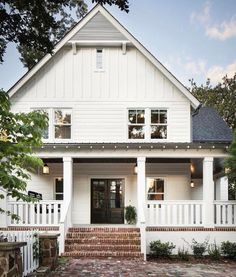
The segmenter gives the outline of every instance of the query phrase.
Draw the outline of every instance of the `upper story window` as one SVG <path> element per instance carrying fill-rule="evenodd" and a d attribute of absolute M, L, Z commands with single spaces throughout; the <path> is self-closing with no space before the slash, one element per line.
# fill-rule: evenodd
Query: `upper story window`
<path fill-rule="evenodd" d="M 156 140 L 160 140 L 167 139 L 167 109 L 156 109 L 148 108 L 144 109 L 129 109 L 128 112 L 128 139 L 141 139 Z"/>
<path fill-rule="evenodd" d="M 131 139 L 144 139 L 145 137 L 145 111 L 144 109 L 140 109 L 134 110 L 136 109 L 130 109 L 128 112 L 128 138 Z"/>
<path fill-rule="evenodd" d="M 147 199 L 150 200 L 164 200 L 164 179 L 162 178 L 148 178 L 147 181 Z"/>
<path fill-rule="evenodd" d="M 167 139 L 167 110 L 161 109 L 151 109 L 151 139 Z"/>
<path fill-rule="evenodd" d="M 48 125 L 47 129 L 44 130 L 42 139 L 49 141 L 52 140 L 68 140 L 72 138 L 72 109 L 68 108 L 36 108 L 35 111 L 42 111 L 46 113 L 48 117 Z"/>
<path fill-rule="evenodd" d="M 67 109 L 58 109 L 54 110 L 54 126 L 55 134 L 54 132 L 55 138 L 56 139 L 71 139 L 71 110 Z"/>
<path fill-rule="evenodd" d="M 96 49 L 96 70 L 103 70 L 103 56 L 104 52 L 103 54 L 103 49 Z"/>

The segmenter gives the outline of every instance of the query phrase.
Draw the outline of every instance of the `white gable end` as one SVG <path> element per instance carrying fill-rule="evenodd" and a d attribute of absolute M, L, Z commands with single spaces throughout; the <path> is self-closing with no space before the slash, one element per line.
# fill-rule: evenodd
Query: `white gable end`
<path fill-rule="evenodd" d="M 118 41 L 127 40 L 127 39 L 120 31 L 115 28 L 113 24 L 104 17 L 101 13 L 102 12 L 98 12 L 93 18 L 72 37 L 71 41 L 76 40 L 76 41 L 97 40 L 114 41 Z"/>

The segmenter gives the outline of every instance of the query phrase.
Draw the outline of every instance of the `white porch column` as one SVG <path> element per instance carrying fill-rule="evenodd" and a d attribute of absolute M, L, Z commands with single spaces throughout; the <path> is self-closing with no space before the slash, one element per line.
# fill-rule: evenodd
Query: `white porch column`
<path fill-rule="evenodd" d="M 138 157 L 137 160 L 137 168 L 138 166 L 137 173 L 137 195 L 138 213 L 138 226 L 140 226 L 143 221 L 145 223 L 145 202 L 146 193 L 145 189 L 146 185 L 146 175 L 145 164 L 146 158 L 144 157 Z"/>
<path fill-rule="evenodd" d="M 71 157 L 63 157 L 63 173 L 64 191 L 64 208 L 66 208 L 70 205 L 71 205 L 72 200 L 73 182 L 73 161 Z M 69 228 L 72 224 L 71 217 L 71 206 L 70 209 L 68 212 L 68 222 Z"/>
<path fill-rule="evenodd" d="M 214 190 L 213 171 L 213 157 L 205 157 L 203 160 L 203 203 L 204 201 L 203 221 L 204 227 L 210 228 L 214 227 Z"/>

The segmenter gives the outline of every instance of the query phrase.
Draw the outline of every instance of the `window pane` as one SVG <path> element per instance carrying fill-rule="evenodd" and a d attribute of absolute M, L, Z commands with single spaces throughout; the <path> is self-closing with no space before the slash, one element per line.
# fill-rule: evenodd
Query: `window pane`
<path fill-rule="evenodd" d="M 63 194 L 56 194 L 55 198 L 56 196 L 56 200 L 63 200 Z"/>
<path fill-rule="evenodd" d="M 162 179 L 158 179 L 160 178 L 154 180 L 154 192 L 157 193 L 164 193 L 164 180 Z"/>
<path fill-rule="evenodd" d="M 144 127 L 142 126 L 129 126 L 129 139 L 143 139 L 145 138 Z"/>
<path fill-rule="evenodd" d="M 151 139 L 166 139 L 167 137 L 167 126 L 151 126 Z"/>
<path fill-rule="evenodd" d="M 55 185 L 55 192 L 57 193 L 61 193 L 59 192 L 63 193 L 63 179 L 61 178 L 62 179 L 56 178 Z"/>
<path fill-rule="evenodd" d="M 167 111 L 165 111 L 161 110 L 160 113 L 160 123 L 166 124 L 167 122 Z"/>
<path fill-rule="evenodd" d="M 60 139 L 70 139 L 71 137 L 71 126 L 55 126 L 55 138 Z"/>
<path fill-rule="evenodd" d="M 128 122 L 132 124 L 133 122 L 135 125 L 136 121 L 136 110 L 129 110 L 129 113 L 128 117 L 129 116 L 128 120 L 130 121 Z"/>
<path fill-rule="evenodd" d="M 158 117 L 159 111 L 157 110 L 151 110 L 151 123 L 157 124 L 158 123 L 159 123 Z"/>
<path fill-rule="evenodd" d="M 145 110 L 137 110 L 137 123 L 141 124 L 145 123 Z"/>
<path fill-rule="evenodd" d="M 103 69 L 103 50 L 101 49 L 97 49 L 96 58 L 96 69 Z"/>
<path fill-rule="evenodd" d="M 71 111 L 69 110 L 66 109 L 62 110 L 55 110 L 55 124 L 61 125 L 66 124 L 71 124 Z"/>
<path fill-rule="evenodd" d="M 148 194 L 148 200 L 164 200 L 164 194 Z"/>

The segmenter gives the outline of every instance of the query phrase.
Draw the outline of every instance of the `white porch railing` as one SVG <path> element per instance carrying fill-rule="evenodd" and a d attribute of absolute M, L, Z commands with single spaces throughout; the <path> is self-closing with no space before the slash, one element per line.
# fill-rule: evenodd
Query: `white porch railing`
<path fill-rule="evenodd" d="M 35 231 L 6 231 L 2 232 L 4 236 L 6 236 L 9 242 L 16 242 L 14 241 L 21 242 L 27 242 L 27 246 L 26 244 L 25 246 L 20 248 L 22 256 L 23 264 L 23 276 L 27 276 L 28 274 L 33 272 L 34 270 L 38 268 L 39 264 L 38 262 L 38 258 L 34 257 L 34 244 L 38 244 L 37 238 L 35 236 Z"/>
<path fill-rule="evenodd" d="M 218 226 L 236 226 L 236 201 L 216 201 L 214 202 L 215 218 L 215 225 Z"/>
<path fill-rule="evenodd" d="M 19 201 L 7 201 L 7 210 L 14 214 L 18 215 L 21 219 L 18 221 L 12 219 L 9 215 L 8 220 L 8 226 L 59 226 L 63 201 L 53 200 L 42 200 L 35 203 L 30 203 Z"/>
<path fill-rule="evenodd" d="M 203 226 L 203 202 L 194 200 L 195 201 L 175 200 L 171 200 L 165 201 L 147 201 L 146 218 L 147 226 Z"/>
<path fill-rule="evenodd" d="M 65 240 L 68 229 L 68 228 L 72 226 L 71 217 L 71 203 L 67 204 L 69 205 L 65 205 L 61 215 L 59 231 L 60 232 L 59 243 L 59 255 L 61 255 L 65 250 Z"/>

